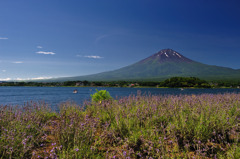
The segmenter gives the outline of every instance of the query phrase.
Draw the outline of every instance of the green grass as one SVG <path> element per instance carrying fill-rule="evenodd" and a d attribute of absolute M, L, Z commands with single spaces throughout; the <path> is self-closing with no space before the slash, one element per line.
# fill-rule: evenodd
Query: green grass
<path fill-rule="evenodd" d="M 239 158 L 240 154 L 239 134 L 240 130 L 240 94 L 226 94 L 220 95 L 202 94 L 204 95 L 156 96 L 131 96 L 116 100 L 111 99 L 100 102 L 94 102 L 86 104 L 84 108 L 72 103 L 63 103 L 59 108 L 60 112 L 52 112 L 45 104 L 39 103 L 19 108 L 8 106 L 0 106 L 0 155 L 3 158 L 30 158 L 36 154 L 40 158 L 46 157 L 55 158 L 143 158 L 215 158 Z M 48 140 L 42 138 L 43 135 L 53 138 Z M 43 151 L 49 149 L 49 152 L 44 154 Z M 46 126 L 52 127 L 51 132 Z"/>

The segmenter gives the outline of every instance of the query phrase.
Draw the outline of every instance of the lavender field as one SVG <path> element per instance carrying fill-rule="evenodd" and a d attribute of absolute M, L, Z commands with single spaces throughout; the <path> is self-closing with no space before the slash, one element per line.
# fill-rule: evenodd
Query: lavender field
<path fill-rule="evenodd" d="M 228 93 L 223 94 L 179 95 L 132 95 L 128 97 L 123 97 L 117 100 L 109 100 L 98 102 L 85 103 L 83 108 L 73 103 L 64 103 L 59 106 L 59 112 L 53 112 L 47 104 L 43 103 L 30 103 L 22 107 L 0 106 L 0 158 L 59 158 L 63 159 L 80 158 L 146 158 L 234 158 L 240 158 L 240 145 L 239 141 L 240 125 L 240 94 Z"/>

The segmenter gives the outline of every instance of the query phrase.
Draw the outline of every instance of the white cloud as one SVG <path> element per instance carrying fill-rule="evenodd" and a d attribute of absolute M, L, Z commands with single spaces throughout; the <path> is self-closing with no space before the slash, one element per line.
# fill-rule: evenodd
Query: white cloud
<path fill-rule="evenodd" d="M 21 81 L 34 80 L 41 80 L 50 79 L 54 77 L 37 77 L 35 78 L 0 78 L 0 81 Z"/>
<path fill-rule="evenodd" d="M 41 46 L 37 46 L 37 48 L 42 49 L 40 48 L 44 48 Z"/>
<path fill-rule="evenodd" d="M 37 77 L 35 78 L 17 78 L 16 80 L 20 81 L 31 80 L 39 80 L 50 79 L 54 77 Z"/>
<path fill-rule="evenodd" d="M 50 55 L 55 55 L 57 53 L 51 52 L 39 51 L 35 53 L 39 54 Z"/>
<path fill-rule="evenodd" d="M 5 40 L 9 38 L 4 37 L 0 37 L 0 40 Z"/>
<path fill-rule="evenodd" d="M 37 77 L 35 78 L 30 78 L 33 80 L 40 80 L 47 79 L 51 79 L 53 77 Z"/>
<path fill-rule="evenodd" d="M 24 62 L 20 61 L 14 61 L 16 62 L 11 62 L 17 64 L 22 64 Z"/>
<path fill-rule="evenodd" d="M 103 57 L 92 55 L 94 56 L 90 55 L 92 56 L 83 56 L 87 58 L 91 58 L 98 59 L 103 58 Z"/>
<path fill-rule="evenodd" d="M 96 55 L 88 55 L 84 56 L 80 55 L 75 55 L 78 57 L 83 57 L 88 58 L 99 59 L 103 58 L 103 57 Z"/>
<path fill-rule="evenodd" d="M 9 81 L 13 79 L 10 78 L 6 78 L 4 79 L 0 79 L 0 81 Z"/>
<path fill-rule="evenodd" d="M 102 35 L 96 38 L 95 41 L 96 42 L 98 42 L 103 39 L 107 37 L 111 36 L 111 34 L 104 34 L 106 35 Z"/>
<path fill-rule="evenodd" d="M 2 70 L 2 72 L 6 72 L 6 70 Z"/>

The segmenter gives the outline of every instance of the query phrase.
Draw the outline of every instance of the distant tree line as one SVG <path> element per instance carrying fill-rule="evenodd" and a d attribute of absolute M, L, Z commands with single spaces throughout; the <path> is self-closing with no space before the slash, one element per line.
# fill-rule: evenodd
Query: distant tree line
<path fill-rule="evenodd" d="M 240 84 L 240 81 L 207 81 L 194 77 L 173 77 L 162 81 L 85 81 L 87 80 L 81 81 L 75 81 L 55 82 L 0 82 L 0 86 L 27 86 L 48 87 L 91 87 L 89 86 L 96 87 L 159 87 L 180 88 L 189 88 L 187 87 L 196 88 L 217 88 L 226 87 L 239 88 Z"/>
<path fill-rule="evenodd" d="M 207 81 L 199 79 L 200 78 L 192 77 L 173 77 L 171 78 L 166 80 L 162 82 L 161 82 L 159 86 L 162 87 L 171 87 L 171 88 L 175 87 L 179 88 L 177 87 L 186 87 L 203 88 L 211 88 L 211 86 Z"/>
<path fill-rule="evenodd" d="M 225 87 L 236 88 L 240 88 L 240 81 L 229 81 L 231 80 L 223 81 L 219 80 L 211 83 L 214 87 Z"/>

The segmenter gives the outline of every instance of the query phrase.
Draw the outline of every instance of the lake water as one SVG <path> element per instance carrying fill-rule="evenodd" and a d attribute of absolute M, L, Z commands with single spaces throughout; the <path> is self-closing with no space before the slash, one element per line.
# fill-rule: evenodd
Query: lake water
<path fill-rule="evenodd" d="M 91 96 L 90 95 L 96 92 L 96 89 L 100 90 L 104 89 L 110 92 L 110 95 L 116 99 L 124 96 L 128 96 L 134 94 L 136 95 L 138 91 L 141 91 L 141 94 L 163 95 L 167 95 L 169 94 L 173 95 L 188 94 L 202 94 L 207 93 L 211 94 L 228 93 L 240 93 L 240 89 L 186 89 L 182 90 L 177 88 L 125 88 L 97 87 L 99 88 L 93 87 L 0 87 L 0 105 L 23 105 L 28 102 L 33 101 L 43 101 L 49 104 L 53 109 L 57 109 L 58 104 L 68 101 L 72 101 L 78 104 L 82 104 L 86 100 L 90 100 Z M 77 88 L 78 93 L 74 94 L 73 91 Z"/>

